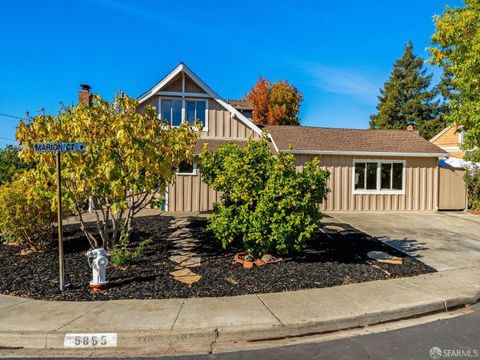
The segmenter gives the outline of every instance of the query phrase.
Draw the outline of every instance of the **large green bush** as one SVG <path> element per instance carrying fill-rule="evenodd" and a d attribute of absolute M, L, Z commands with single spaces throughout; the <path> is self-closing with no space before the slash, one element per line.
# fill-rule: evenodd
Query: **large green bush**
<path fill-rule="evenodd" d="M 329 190 L 325 184 L 329 176 L 328 171 L 318 168 L 319 163 L 317 159 L 305 164 L 302 172 L 296 172 L 296 160 L 294 155 L 280 152 L 274 157 L 265 138 L 260 141 L 249 140 L 244 149 L 232 143 L 223 146 L 215 152 L 209 152 L 207 146 L 201 151 L 200 162 L 203 180 L 213 189 L 223 192 L 222 202 L 215 204 L 213 213 L 209 220 L 208 227 L 222 243 L 224 248 L 233 243 L 242 243 L 245 250 L 258 256 L 270 252 L 285 254 L 303 249 L 319 226 L 320 216 L 318 209 L 319 205 L 326 197 Z"/>
<path fill-rule="evenodd" d="M 52 239 L 52 224 L 55 220 L 55 215 L 51 209 L 49 199 L 43 198 L 39 195 L 34 194 L 27 196 L 27 188 L 31 186 L 27 177 L 22 177 L 0 187 L 0 231 L 2 237 L 18 243 L 27 244 L 32 250 L 39 251 L 44 250 L 47 245 Z"/>
<path fill-rule="evenodd" d="M 475 167 L 471 168 L 468 168 L 465 175 L 465 183 L 467 187 L 468 195 L 469 208 L 475 210 L 480 210 L 480 167 Z"/>

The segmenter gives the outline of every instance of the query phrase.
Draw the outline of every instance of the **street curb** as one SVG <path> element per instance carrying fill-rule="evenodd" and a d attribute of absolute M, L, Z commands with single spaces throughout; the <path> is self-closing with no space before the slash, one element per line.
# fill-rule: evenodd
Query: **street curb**
<path fill-rule="evenodd" d="M 172 351 L 176 352 L 202 350 L 208 351 L 214 343 L 228 343 L 240 341 L 247 342 L 256 342 L 294 337 L 302 337 L 368 326 L 441 312 L 446 312 L 464 306 L 478 304 L 480 299 L 480 293 L 475 296 L 469 297 L 464 296 L 426 303 L 419 303 L 414 306 L 393 309 L 388 312 L 374 312 L 352 317 L 285 325 L 271 326 L 271 325 L 251 327 L 247 326 L 229 326 L 217 329 L 195 329 L 171 332 L 159 330 L 132 331 L 118 332 L 118 349 L 154 349 L 160 351 Z M 51 349 L 64 349 L 64 337 L 67 332 L 56 331 L 52 332 L 6 332 L 0 333 L 0 348 Z M 446 303 L 453 304 L 446 308 Z"/>
<path fill-rule="evenodd" d="M 480 300 L 480 282 L 477 278 L 480 268 L 472 268 L 467 271 L 454 271 L 430 274 L 409 278 L 387 280 L 322 289 L 303 290 L 296 292 L 257 295 L 258 302 L 270 312 L 275 321 L 261 320 L 254 324 L 242 323 L 203 327 L 194 321 L 187 328 L 155 329 L 116 331 L 118 335 L 117 349 L 137 349 L 167 352 L 212 352 L 214 345 L 238 342 L 257 342 L 294 337 L 300 337 L 345 330 L 454 310 L 464 306 L 477 304 Z M 315 303 L 334 293 L 341 294 L 345 293 L 352 294 L 352 298 L 345 302 L 344 308 L 351 304 L 349 309 L 338 316 L 330 314 L 323 316 L 315 313 L 315 309 L 307 309 L 307 316 L 295 318 L 290 322 L 274 311 L 275 301 L 268 300 L 273 296 L 281 303 L 302 298 Z M 49 331 L 0 331 L 0 348 L 51 349 L 64 349 L 64 338 L 66 333 L 89 333 L 97 331 L 93 327 L 78 331 L 67 331 L 63 330 Z M 369 294 L 382 286 L 388 286 L 399 294 L 393 296 L 396 302 L 390 303 L 388 298 L 383 306 L 378 306 L 379 298 Z M 365 294 L 371 297 L 372 301 L 366 301 Z M 8 308 L 9 313 L 14 310 L 14 306 Z M 302 303 L 297 301 L 299 309 Z M 292 314 L 297 310 L 292 308 Z M 230 299 L 224 299 L 229 303 Z"/>

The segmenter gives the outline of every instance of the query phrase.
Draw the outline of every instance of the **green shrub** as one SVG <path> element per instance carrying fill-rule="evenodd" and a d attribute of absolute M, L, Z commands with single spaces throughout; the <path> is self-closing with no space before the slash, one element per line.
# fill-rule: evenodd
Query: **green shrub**
<path fill-rule="evenodd" d="M 19 152 L 17 148 L 9 144 L 8 146 L 0 150 L 0 185 L 8 183 L 12 181 L 17 173 L 20 173 L 32 167 L 31 165 L 26 163 L 18 157 Z"/>
<path fill-rule="evenodd" d="M 465 175 L 465 183 L 467 187 L 468 195 L 469 208 L 473 210 L 480 210 L 480 167 L 474 167 L 472 168 L 468 168 Z"/>
<path fill-rule="evenodd" d="M 0 187 L 0 233 L 12 242 L 14 241 L 19 243 L 26 244 L 32 249 L 36 251 L 44 250 L 46 246 L 52 239 L 52 224 L 55 220 L 55 215 L 52 211 L 50 205 L 50 200 L 28 191 L 30 185 L 23 179 L 17 179 L 10 183 Z"/>
<path fill-rule="evenodd" d="M 120 237 L 119 242 L 112 247 L 110 259 L 113 266 L 123 266 L 128 264 L 141 255 L 146 246 L 147 246 L 153 242 L 149 239 L 141 241 L 136 247 L 132 248 L 130 238 L 126 231 L 125 225 L 122 224 Z"/>
<path fill-rule="evenodd" d="M 329 175 L 328 171 L 318 168 L 319 161 L 315 159 L 305 164 L 302 172 L 297 172 L 295 155 L 279 152 L 275 157 L 270 150 L 266 138 L 259 141 L 249 140 L 244 149 L 234 144 L 226 144 L 212 154 L 205 146 L 200 156 L 200 163 L 203 179 L 213 189 L 223 192 L 222 202 L 215 204 L 213 214 L 209 219 L 208 227 L 221 242 L 224 248 L 233 243 L 241 242 L 245 250 L 257 256 L 273 251 L 279 254 L 283 254 L 304 249 L 312 235 L 319 227 L 320 215 L 318 210 L 320 203 L 324 201 L 329 190 L 326 185 Z"/>

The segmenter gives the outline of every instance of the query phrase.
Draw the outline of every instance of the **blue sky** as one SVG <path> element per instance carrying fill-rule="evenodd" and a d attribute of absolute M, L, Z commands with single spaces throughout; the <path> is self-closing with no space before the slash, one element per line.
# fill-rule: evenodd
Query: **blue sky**
<path fill-rule="evenodd" d="M 419 55 L 426 57 L 433 28 L 432 15 L 440 14 L 446 5 L 462 5 L 460 0 L 415 0 L 392 1 L 380 0 L 360 1 L 356 0 L 278 1 L 192 1 L 124 0 L 20 1 L 3 2 L 0 14 L 0 113 L 23 116 L 26 111 L 35 116 L 42 108 L 48 113 L 55 113 L 62 103 L 75 103 L 80 82 L 90 84 L 94 91 L 110 99 L 117 88 L 135 97 L 146 91 L 182 60 L 223 98 L 241 98 L 261 75 L 272 80 L 287 79 L 305 95 L 301 110 L 302 125 L 368 128 L 369 115 L 374 112 L 379 89 L 387 79 L 393 63 L 402 54 L 405 43 L 412 40 Z M 0 116 L 0 147 L 15 137 L 16 120 Z"/>

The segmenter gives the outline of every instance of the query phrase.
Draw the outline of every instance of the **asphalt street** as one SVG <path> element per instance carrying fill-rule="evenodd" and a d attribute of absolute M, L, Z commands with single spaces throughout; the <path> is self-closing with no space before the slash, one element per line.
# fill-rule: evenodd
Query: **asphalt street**
<path fill-rule="evenodd" d="M 205 356 L 193 356 L 160 358 L 164 360 L 168 359 L 183 360 L 189 359 L 198 360 L 210 359 L 229 360 L 256 359 L 267 360 L 297 360 L 306 359 L 343 360 L 376 359 L 380 360 L 429 359 L 480 359 L 480 309 L 470 314 L 397 330 L 325 342 L 251 351 L 227 353 Z"/>

